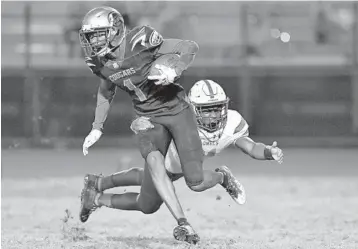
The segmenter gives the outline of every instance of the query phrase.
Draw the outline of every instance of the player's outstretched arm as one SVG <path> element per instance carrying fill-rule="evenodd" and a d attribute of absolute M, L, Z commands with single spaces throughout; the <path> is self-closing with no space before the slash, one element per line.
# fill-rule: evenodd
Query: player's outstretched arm
<path fill-rule="evenodd" d="M 276 160 L 280 165 L 283 161 L 283 154 L 282 150 L 278 147 L 277 148 L 277 144 L 276 140 L 271 146 L 266 145 L 262 143 L 257 143 L 247 136 L 237 139 L 235 142 L 236 147 L 240 148 L 243 152 L 249 155 L 253 158 L 259 160 Z"/>
<path fill-rule="evenodd" d="M 88 154 L 88 150 L 92 145 L 98 141 L 102 134 L 103 125 L 108 115 L 111 103 L 115 94 L 116 90 L 116 86 L 112 83 L 101 79 L 101 80 L 97 96 L 97 104 L 95 112 L 95 119 L 92 125 L 92 130 L 86 138 L 83 144 L 83 154 L 86 155 Z"/>
<path fill-rule="evenodd" d="M 177 64 L 176 63 L 175 70 L 177 75 L 180 76 L 184 70 L 185 70 L 192 64 L 199 49 L 199 47 L 197 43 L 193 41 L 188 40 L 172 39 L 164 39 L 157 53 L 160 54 L 170 54 L 174 53 L 179 55 L 180 59 Z"/>

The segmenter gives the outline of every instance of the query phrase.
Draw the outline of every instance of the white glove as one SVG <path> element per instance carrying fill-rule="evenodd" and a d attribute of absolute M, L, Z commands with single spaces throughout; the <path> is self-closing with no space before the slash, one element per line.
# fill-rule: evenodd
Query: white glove
<path fill-rule="evenodd" d="M 177 77 L 178 76 L 175 70 L 169 67 L 162 65 L 155 65 L 155 68 L 157 68 L 161 74 L 159 75 L 152 75 L 148 76 L 148 79 L 151 80 L 156 80 L 154 83 L 157 85 L 168 85 L 172 83 L 174 83 L 175 77 Z"/>
<path fill-rule="evenodd" d="M 88 150 L 92 145 L 98 141 L 102 134 L 101 130 L 93 129 L 85 139 L 83 145 L 83 153 L 85 157 L 88 153 Z"/>
<path fill-rule="evenodd" d="M 275 140 L 272 145 L 270 147 L 271 153 L 273 158 L 280 164 L 284 163 L 283 162 L 283 159 L 284 155 L 282 149 L 281 150 L 278 146 L 277 148 L 277 143 Z"/>

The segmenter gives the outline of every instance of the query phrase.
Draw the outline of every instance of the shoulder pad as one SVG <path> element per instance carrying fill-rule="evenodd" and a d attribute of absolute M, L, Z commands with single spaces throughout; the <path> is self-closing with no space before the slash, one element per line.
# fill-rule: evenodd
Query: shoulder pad
<path fill-rule="evenodd" d="M 238 123 L 235 129 L 234 134 L 238 134 L 239 133 L 243 135 L 241 136 L 248 136 L 249 134 L 249 126 L 245 119 L 243 118 L 239 112 L 235 111 L 238 114 L 234 114 L 236 115 L 236 119 L 238 122 Z"/>
<path fill-rule="evenodd" d="M 242 117 L 240 113 L 234 110 L 228 110 L 227 129 L 228 133 L 233 134 L 240 133 L 244 134 L 248 129 L 249 126 L 248 125 L 244 118 Z"/>
<path fill-rule="evenodd" d="M 140 26 L 133 28 L 129 37 L 129 43 L 131 47 L 131 51 L 135 51 L 134 50 L 137 46 L 141 46 L 140 50 L 144 49 L 148 49 L 156 47 L 160 45 L 163 41 L 163 37 L 156 30 L 149 26 Z"/>

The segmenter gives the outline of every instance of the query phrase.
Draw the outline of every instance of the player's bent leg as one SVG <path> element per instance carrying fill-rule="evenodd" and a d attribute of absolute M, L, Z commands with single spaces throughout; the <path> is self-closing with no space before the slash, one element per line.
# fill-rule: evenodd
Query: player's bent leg
<path fill-rule="evenodd" d="M 163 155 L 167 155 L 168 148 L 172 138 L 171 134 L 168 131 L 161 123 L 167 124 L 166 120 L 171 120 L 167 117 L 162 118 L 155 118 L 156 122 L 153 122 L 154 126 L 153 128 L 145 133 L 139 133 L 140 136 L 144 134 L 146 136 L 140 137 L 141 151 L 142 155 L 146 160 L 148 167 L 145 167 L 145 173 L 147 169 L 150 174 L 153 187 L 158 193 L 158 194 L 165 203 L 171 213 L 178 223 L 178 227 L 174 228 L 174 236 L 176 239 L 186 241 L 191 243 L 195 243 L 200 239 L 188 223 L 175 192 L 171 179 L 175 180 L 180 178 L 181 175 L 174 176 L 170 179 L 165 168 L 165 161 Z M 144 194 L 139 197 L 145 197 Z M 180 233 L 182 230 L 186 231 Z M 144 200 L 143 203 L 147 203 Z"/>
<path fill-rule="evenodd" d="M 145 173 L 147 169 L 153 181 L 153 185 L 173 216 L 177 221 L 180 219 L 185 219 L 184 213 L 175 192 L 173 184 L 169 177 L 165 168 L 165 164 L 164 155 L 166 155 L 170 144 L 172 139 L 171 135 L 167 129 L 157 121 L 168 119 L 168 117 L 162 117 L 158 118 L 153 118 L 152 122 L 154 127 L 144 132 L 140 132 L 138 133 L 142 157 L 145 158 L 148 167 L 145 168 Z"/>
<path fill-rule="evenodd" d="M 163 201 L 157 191 L 152 179 L 149 168 L 146 164 L 143 173 L 143 178 L 141 186 L 141 190 L 139 194 L 137 193 L 111 194 L 102 194 L 97 198 L 99 202 L 95 202 L 95 205 L 100 206 L 105 206 L 111 208 L 123 210 L 127 210 L 140 211 L 146 214 L 151 214 L 157 211 L 162 206 Z M 158 152 L 159 153 L 158 157 L 162 155 Z"/>
<path fill-rule="evenodd" d="M 203 154 L 201 141 L 197 131 L 196 121 L 193 113 L 191 109 L 187 108 L 180 113 L 179 118 L 172 123 L 170 127 L 181 163 L 186 183 L 191 190 L 200 192 L 212 187 L 223 181 L 223 174 L 218 172 L 210 171 L 203 171 Z"/>
<path fill-rule="evenodd" d="M 150 214 L 156 212 L 160 207 L 163 202 L 159 198 L 159 200 L 151 195 L 146 195 L 145 201 L 143 201 L 143 196 L 138 193 L 134 193 L 130 192 L 122 194 L 110 194 L 97 192 L 92 189 L 88 190 L 88 195 L 86 203 L 87 203 L 82 210 L 90 210 L 90 211 L 81 213 L 81 221 L 84 222 L 88 219 L 89 215 L 96 209 L 103 206 L 110 208 L 121 210 L 132 211 L 139 211 L 145 214 Z"/>
<path fill-rule="evenodd" d="M 163 202 L 157 193 L 149 193 L 148 189 L 141 187 L 141 193 L 132 193 L 130 192 L 122 194 L 101 194 L 98 199 L 98 203 L 95 204 L 99 206 L 104 206 L 115 209 L 131 211 L 139 211 L 145 214 L 151 214 L 155 212 L 159 209 Z"/>
<path fill-rule="evenodd" d="M 112 194 L 104 194 L 98 190 L 98 181 L 101 177 L 97 175 L 93 175 L 87 174 L 84 180 L 84 187 L 81 193 L 81 197 L 80 218 L 81 222 L 86 222 L 91 214 L 98 208 L 102 206 L 106 206 L 106 207 L 124 210 L 136 210 L 141 211 L 137 201 L 139 193 Z"/>
<path fill-rule="evenodd" d="M 149 171 L 148 166 L 145 166 L 141 188 L 140 193 L 135 193 L 113 194 L 101 194 L 98 199 L 98 203 L 94 203 L 99 206 L 105 206 L 111 208 L 123 210 L 141 211 L 145 214 L 150 214 L 155 212 L 159 209 L 163 202 L 156 189 L 154 185 Z"/>

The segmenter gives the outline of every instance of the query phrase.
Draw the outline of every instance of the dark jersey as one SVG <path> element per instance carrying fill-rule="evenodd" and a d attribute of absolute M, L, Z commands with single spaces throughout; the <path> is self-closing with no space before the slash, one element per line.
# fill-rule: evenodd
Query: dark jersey
<path fill-rule="evenodd" d="M 162 36 L 152 28 L 148 26 L 141 26 L 133 29 L 127 34 L 122 45 L 103 58 L 99 59 L 98 57 L 87 58 L 86 61 L 92 72 L 101 78 L 111 82 L 121 89 L 129 93 L 132 99 L 135 111 L 138 115 L 149 116 L 175 115 L 189 106 L 185 99 L 185 90 L 179 85 L 175 84 L 171 84 L 167 86 L 156 85 L 151 81 L 147 81 L 152 63 L 159 57 L 158 51 L 163 41 Z"/>

